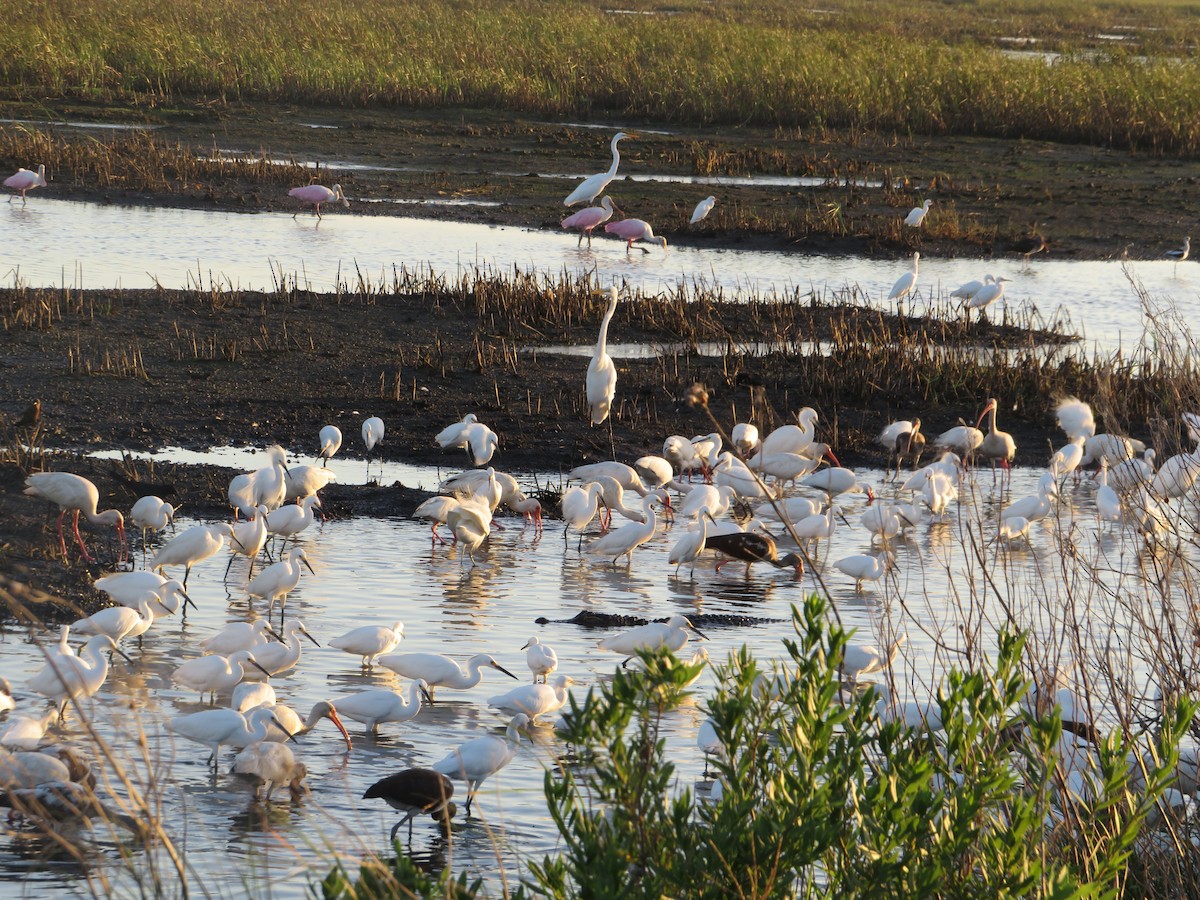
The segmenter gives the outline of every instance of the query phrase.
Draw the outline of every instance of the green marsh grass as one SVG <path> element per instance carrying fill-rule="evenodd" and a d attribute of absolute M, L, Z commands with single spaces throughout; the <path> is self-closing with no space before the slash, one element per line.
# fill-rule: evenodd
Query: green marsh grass
<path fill-rule="evenodd" d="M 257 99 L 342 105 L 483 106 L 551 116 L 612 117 L 693 123 L 855 127 L 877 132 L 961 134 L 1051 139 L 1186 154 L 1200 150 L 1200 66 L 1189 49 L 1200 40 L 1200 17 L 1190 4 L 946 4 L 908 0 L 885 9 L 861 0 L 829 4 L 823 11 L 785 3 L 634 4 L 649 15 L 613 15 L 594 5 L 490 0 L 464 7 L 456 3 L 382 5 L 321 0 L 212 0 L 152 0 L 133 13 L 117 0 L 59 3 L 11 0 L 8 19 L 21 24 L 0 33 L 0 82 L 13 100 L 58 96 L 157 104 L 176 98 Z M 1054 63 L 1004 56 L 1005 38 L 1035 39 L 1034 49 L 1063 53 Z"/>

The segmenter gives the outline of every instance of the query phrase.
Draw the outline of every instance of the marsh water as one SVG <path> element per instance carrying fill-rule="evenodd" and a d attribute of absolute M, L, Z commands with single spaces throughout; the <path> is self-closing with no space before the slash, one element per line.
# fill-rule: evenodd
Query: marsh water
<path fill-rule="evenodd" d="M 460 659 L 485 651 L 528 682 L 521 645 L 534 635 L 554 646 L 579 698 L 620 662 L 595 648 L 605 634 L 568 624 L 535 625 L 535 618 L 568 619 L 582 609 L 659 618 L 675 613 L 730 613 L 764 620 L 751 626 L 708 628 L 709 655 L 718 663 L 744 644 L 765 664 L 783 658 L 792 604 L 826 586 L 844 624 L 872 643 L 899 632 L 909 637 L 895 673 L 900 692 L 926 699 L 948 667 L 964 662 L 960 626 L 967 620 L 986 639 L 1007 622 L 1026 628 L 1048 656 L 1066 653 L 1065 622 L 1082 637 L 1078 646 L 1119 667 L 1149 694 L 1153 636 L 1143 610 L 1183 608 L 1197 559 L 1193 541 L 1176 551 L 1150 548 L 1131 528 L 1099 526 L 1092 480 L 1068 481 L 1056 513 L 1034 526 L 1028 544 L 994 541 L 1000 505 L 1033 492 L 1041 470 L 1018 470 L 1006 492 L 988 470 L 978 470 L 946 517 L 922 519 L 896 547 L 897 566 L 887 579 L 860 592 L 830 562 L 871 548 L 870 537 L 857 523 L 867 500 L 848 494 L 835 502 L 845 521 L 817 550 L 818 566 L 797 581 L 789 572 L 731 564 L 717 574 L 710 559 L 676 575 L 666 556 L 687 523 L 668 525 L 627 564 L 591 557 L 551 519 L 540 535 L 518 518 L 506 519 L 472 565 L 451 548 L 432 542 L 426 522 L 358 517 L 316 525 L 299 538 L 315 569 L 288 598 L 287 617 L 302 619 L 323 648 L 305 645 L 299 666 L 274 681 L 281 700 L 304 714 L 314 702 L 370 687 L 408 687 L 384 668 L 364 675 L 357 659 L 327 646 L 329 639 L 359 624 L 405 622 L 404 651 L 443 651 Z M 0 248 L 0 275 L 21 283 L 91 288 L 208 285 L 269 288 L 282 280 L 325 291 L 363 279 L 385 283 L 400 265 L 453 275 L 517 269 L 627 280 L 651 294 L 696 284 L 719 288 L 728 296 L 851 289 L 862 302 L 879 303 L 910 261 L 681 247 L 628 254 L 619 242 L 598 237 L 590 251 L 562 232 L 335 213 L 317 226 L 312 217 L 105 206 L 41 199 L 0 208 L 7 239 Z M 470 692 L 445 692 L 413 722 L 385 727 L 375 740 L 353 725 L 350 753 L 325 721 L 296 748 L 310 772 L 310 797 L 263 806 L 227 773 L 233 753 L 226 751 L 214 775 L 204 747 L 172 739 L 163 721 L 202 708 L 196 696 L 170 682 L 172 669 L 198 653 L 197 642 L 227 622 L 255 616 L 246 600 L 247 562 L 238 559 L 226 580 L 223 554 L 195 568 L 188 586 L 199 610 L 160 620 L 126 662 L 118 660 L 91 713 L 98 731 L 161 810 L 164 827 L 185 854 L 191 888 L 215 894 L 301 897 L 337 853 L 351 865 L 367 851 L 383 852 L 395 812 L 360 796 L 370 783 L 401 768 L 433 762 L 462 741 L 505 723 L 486 701 L 516 684 L 493 670 Z M 510 766 L 485 783 L 469 821 L 460 817 L 448 841 L 425 819 L 417 823 L 412 853 L 424 861 L 482 873 L 497 893 L 522 872 L 522 861 L 555 851 L 558 842 L 542 796 L 542 780 L 566 749 L 548 725 L 536 728 Z M 1141 303 L 1119 262 L 921 259 L 919 286 L 925 301 L 987 272 L 1012 278 L 1004 303 L 1036 309 L 1047 323 L 1064 315 L 1102 347 L 1132 346 L 1143 334 Z M 174 883 L 165 853 L 134 851 L 127 862 L 103 831 L 82 864 L 25 835 L 0 842 L 0 895 L 19 896 L 66 890 L 132 893 L 155 870 Z M 665 717 L 665 735 L 681 789 L 706 790 L 695 736 L 717 677 L 709 671 L 697 682 L 693 699 Z M 1130 274 L 1164 303 L 1193 301 L 1200 279 L 1192 265 L 1156 261 L 1130 264 Z M 54 638 L 11 630 L 4 636 L 3 665 L 22 707 L 34 703 L 23 685 L 42 660 L 36 642 Z M 264 463 L 258 451 L 227 448 L 206 453 L 167 451 L 159 458 L 249 470 Z M 433 490 L 445 472 L 388 462 L 372 478 Z M 363 462 L 333 460 L 339 482 L 366 483 Z M 54 731 L 63 740 L 86 742 L 77 713 Z M 901 496 L 879 471 L 861 473 L 883 498 Z M 526 473 L 523 484 L 558 482 L 558 474 Z M 1193 504 L 1172 515 L 1195 522 Z M 647 435 L 648 451 L 663 438 Z"/>
<path fill-rule="evenodd" d="M 745 645 L 766 665 L 783 658 L 792 605 L 825 584 L 843 622 L 866 644 L 899 632 L 909 636 L 894 677 L 905 695 L 927 699 L 945 668 L 963 662 L 959 625 L 969 618 L 986 638 L 1011 618 L 1051 653 L 1060 652 L 1064 621 L 1074 622 L 1113 665 L 1114 641 L 1133 683 L 1145 686 L 1151 650 L 1138 611 L 1152 593 L 1145 574 L 1160 571 L 1168 597 L 1187 605 L 1180 590 L 1198 561 L 1191 546 L 1170 566 L 1131 531 L 1098 527 L 1090 479 L 1066 484 L 1058 512 L 1034 527 L 1029 544 L 998 545 L 993 539 L 1001 489 L 989 471 L 980 469 L 964 486 L 961 503 L 939 521 L 925 515 L 907 538 L 894 543 L 898 566 L 884 581 L 859 591 L 830 562 L 871 547 L 857 520 L 867 504 L 863 495 L 843 495 L 835 501 L 840 517 L 833 538 L 817 547 L 817 568 L 796 581 L 791 571 L 731 564 L 716 573 L 711 559 L 676 575 L 666 556 L 687 524 L 667 525 L 627 563 L 595 558 L 563 538 L 562 523 L 549 520 L 542 535 L 516 517 L 504 519 L 472 566 L 454 548 L 432 543 L 427 523 L 413 520 L 359 518 L 316 524 L 299 538 L 315 568 L 287 599 L 286 616 L 301 619 L 323 647 L 305 645 L 298 667 L 272 680 L 281 700 L 304 714 L 314 702 L 367 688 L 407 686 L 384 667 L 364 675 L 358 659 L 328 646 L 328 640 L 358 624 L 405 622 L 405 639 L 397 652 L 435 651 L 463 659 L 478 652 L 491 654 L 526 683 L 531 677 L 520 648 L 533 635 L 553 646 L 578 698 L 610 675 L 620 658 L 596 649 L 596 641 L 610 633 L 563 623 L 536 625 L 535 618 L 568 619 L 582 609 L 658 618 L 677 613 L 728 613 L 762 620 L 746 627 L 708 627 L 706 646 L 714 662 Z M 207 748 L 171 737 L 164 720 L 203 708 L 196 695 L 171 683 L 170 671 L 199 652 L 197 642 L 228 622 L 249 619 L 246 561 L 238 558 L 226 580 L 224 553 L 194 568 L 188 590 L 200 608 L 183 618 L 161 618 L 128 663 L 118 659 L 91 712 L 97 730 L 114 748 L 136 783 L 150 788 L 171 838 L 184 849 L 193 891 L 300 897 L 336 853 L 351 864 L 368 850 L 383 852 L 397 813 L 360 795 L 374 781 L 407 766 L 433 763 L 461 741 L 504 725 L 506 717 L 488 708 L 487 699 L 518 684 L 492 669 L 472 691 L 439 691 L 437 704 L 405 725 L 384 725 L 377 739 L 348 722 L 355 745 L 350 753 L 327 721 L 302 738 L 295 750 L 310 770 L 311 797 L 292 803 L 281 790 L 269 807 L 253 802 L 248 788 L 227 774 L 234 752 L 225 750 L 216 773 L 206 764 Z M 417 859 L 482 873 L 498 894 L 504 879 L 520 878 L 523 860 L 554 852 L 557 840 L 542 797 L 542 781 L 567 751 L 549 724 L 535 728 L 512 764 L 484 784 L 469 821 L 460 816 L 448 841 L 428 819 L 418 820 L 411 850 Z M 90 883 L 95 889 L 134 891 L 134 873 L 144 879 L 153 867 L 173 881 L 164 853 L 122 861 L 114 841 L 101 831 L 84 869 L 29 838 L 0 843 L 0 869 L 14 876 L 0 881 L 2 896 L 30 895 Z M 663 728 L 680 789 L 707 790 L 696 734 L 717 677 L 708 670 L 696 684 L 694 697 L 666 715 Z M 20 688 L 41 657 L 29 635 L 10 630 L 4 644 L 5 668 L 22 707 L 33 701 Z M 203 454 L 166 450 L 157 459 L 251 468 L 263 461 L 257 451 L 226 448 Z M 433 488 L 447 472 L 404 466 L 376 466 L 371 478 Z M 1039 471 L 1016 471 L 1005 500 L 1033 492 Z M 334 460 L 339 482 L 366 483 L 365 463 Z M 75 712 L 55 732 L 61 739 L 87 742 Z M 901 494 L 877 471 L 861 473 L 886 498 Z"/>
<path fill-rule="evenodd" d="M 0 245 L 0 279 L 36 286 L 68 286 L 80 288 L 226 286 L 260 290 L 287 283 L 322 292 L 365 284 L 389 284 L 400 267 L 456 277 L 479 272 L 535 271 L 552 278 L 593 273 L 599 283 L 626 282 L 648 294 L 673 293 L 682 287 L 718 290 L 730 298 L 849 291 L 853 301 L 882 305 L 895 280 L 911 268 L 911 257 L 884 259 L 681 246 L 627 253 L 622 242 L 598 233 L 590 249 L 577 247 L 577 234 L 559 231 L 361 215 L 337 208 L 318 223 L 312 215 L 256 214 L 102 205 L 37 197 L 27 205 L 0 205 L 0 219 L 10 239 Z M 1156 304 L 1191 304 L 1200 290 L 1200 271 L 1192 261 L 1177 265 L 1167 260 L 1133 262 L 1000 259 L 921 258 L 917 296 L 905 302 L 908 310 L 922 311 L 929 302 L 938 303 L 959 284 L 991 274 L 1010 278 L 1004 298 L 988 311 L 994 320 L 1008 312 L 1035 312 L 1035 325 L 1060 325 L 1104 349 L 1131 348 L 1143 335 L 1143 309 L 1130 278 L 1142 285 Z"/>

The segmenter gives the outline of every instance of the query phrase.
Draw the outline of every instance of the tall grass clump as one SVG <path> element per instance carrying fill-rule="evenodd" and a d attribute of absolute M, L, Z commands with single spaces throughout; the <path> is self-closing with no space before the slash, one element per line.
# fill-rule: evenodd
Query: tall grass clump
<path fill-rule="evenodd" d="M 160 102 L 175 98 L 252 99 L 359 106 L 483 106 L 556 116 L 618 116 L 693 123 L 858 127 L 874 131 L 1040 138 L 1189 154 L 1200 150 L 1200 95 L 1195 90 L 1199 65 L 1188 49 L 1200 35 L 1200 25 L 1184 6 L 1172 18 L 1141 2 L 1132 16 L 1119 6 L 1096 12 L 1058 3 L 1063 20 L 1031 4 L 991 13 L 911 2 L 889 8 L 886 23 L 865 2 L 845 2 L 830 14 L 778 4 L 722 7 L 637 4 L 647 15 L 616 15 L 587 4 L 546 5 L 536 0 L 473 3 L 468 17 L 457 4 L 403 2 L 388 7 L 348 2 L 151 0 L 134 17 L 116 0 L 94 0 L 70 5 L 11 0 L 9 18 L 22 25 L 0 33 L 0 83 L 9 98 L 56 96 Z M 1063 52 L 1054 62 L 1005 56 L 1003 38 L 1027 36 Z M 1129 45 L 1097 38 L 1097 32 L 1126 28 L 1137 39 Z M 1171 37 L 1153 36 L 1156 20 Z"/>

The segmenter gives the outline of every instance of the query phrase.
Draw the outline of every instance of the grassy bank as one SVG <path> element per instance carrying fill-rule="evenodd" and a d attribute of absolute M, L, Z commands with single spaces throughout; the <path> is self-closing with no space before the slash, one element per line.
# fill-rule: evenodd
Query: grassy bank
<path fill-rule="evenodd" d="M 349 105 L 484 106 L 552 116 L 619 116 L 691 123 L 853 127 L 878 131 L 1030 137 L 1188 154 L 1200 149 L 1199 67 L 1186 50 L 1200 34 L 1200 18 L 1190 6 L 1056 4 L 1018 7 L 910 2 L 888 8 L 882 24 L 878 8 L 853 0 L 819 11 L 775 3 L 768 6 L 632 3 L 643 15 L 616 15 L 590 5 L 505 2 L 382 5 L 308 0 L 232 2 L 151 2 L 134 13 L 116 0 L 76 3 L 12 0 L 9 19 L 20 24 L 0 34 L 0 83 L 9 97 L 65 96 L 159 103 L 175 98 L 256 99 Z M 1064 53 L 1053 65 L 1000 53 L 1013 37 Z"/>

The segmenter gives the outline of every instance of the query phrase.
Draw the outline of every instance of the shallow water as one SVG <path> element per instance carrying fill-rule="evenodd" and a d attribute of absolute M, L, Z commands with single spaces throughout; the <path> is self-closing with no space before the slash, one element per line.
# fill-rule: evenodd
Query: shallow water
<path fill-rule="evenodd" d="M 593 273 L 600 284 L 622 281 L 653 295 L 696 285 L 719 290 L 729 297 L 854 289 L 856 300 L 882 304 L 894 281 L 911 268 L 909 259 L 886 260 L 780 252 L 670 246 L 669 251 L 626 252 L 622 242 L 597 234 L 592 249 L 577 248 L 577 234 L 557 231 L 359 215 L 337 209 L 318 225 L 312 214 L 254 214 L 113 206 L 63 201 L 35 195 L 28 205 L 0 204 L 0 219 L 11 238 L 0 245 L 0 279 L 36 286 L 66 285 L 86 288 L 221 285 L 268 290 L 280 280 L 316 290 L 332 290 L 339 284 L 356 285 L 359 274 L 374 283 L 386 283 L 400 265 L 454 276 L 482 269 L 502 273 L 518 269 L 544 273 L 549 277 Z M 1021 260 L 921 259 L 917 298 L 907 308 L 920 311 L 926 302 L 986 273 L 1009 277 L 1005 298 L 988 311 L 995 320 L 1006 311 L 1037 311 L 1038 321 L 1051 324 L 1064 318 L 1101 348 L 1132 347 L 1144 332 L 1140 303 L 1119 261 L 1079 262 L 1040 258 L 1027 267 Z M 1157 260 L 1125 264 L 1157 302 L 1193 304 L 1200 286 L 1200 272 L 1194 264 Z"/>
<path fill-rule="evenodd" d="M 407 634 L 399 652 L 490 653 L 525 682 L 530 679 L 520 647 L 533 634 L 556 648 L 560 673 L 577 678 L 576 696 L 609 675 L 618 659 L 595 650 L 595 641 L 609 633 L 562 624 L 534 625 L 536 616 L 565 620 L 583 608 L 660 618 L 675 613 L 727 613 L 781 619 L 818 583 L 811 571 L 798 582 L 787 572 L 759 566 L 747 577 L 738 563 L 715 574 L 710 560 L 676 577 L 665 557 L 685 527 L 677 521 L 636 552 L 631 566 L 579 555 L 574 536 L 564 545 L 561 522 L 548 521 L 542 536 L 510 517 L 471 567 L 453 549 L 431 543 L 427 523 L 398 519 L 351 519 L 316 525 L 300 538 L 315 569 L 288 598 L 287 617 L 302 619 L 321 644 L 353 626 L 404 620 Z M 94 711 L 95 722 L 140 784 L 154 770 L 166 829 L 186 853 L 193 887 L 217 893 L 302 897 L 310 878 L 323 876 L 333 847 L 352 862 L 366 850 L 383 851 L 395 813 L 360 794 L 375 780 L 407 766 L 431 763 L 461 741 L 504 723 L 486 699 L 517 684 L 491 669 L 477 688 L 466 692 L 440 691 L 438 705 L 407 724 L 386 726 L 376 741 L 348 722 L 356 747 L 348 755 L 335 730 L 324 721 L 295 748 L 311 772 L 312 797 L 297 805 L 279 797 L 266 812 L 226 773 L 234 754 L 226 750 L 216 779 L 203 761 L 208 751 L 164 732 L 162 719 L 201 708 L 195 695 L 170 683 L 170 670 L 197 653 L 197 642 L 227 622 L 246 619 L 246 561 L 239 559 L 225 582 L 223 553 L 195 568 L 188 587 L 199 608 L 183 621 L 164 617 L 148 634 L 133 667 L 119 659 Z M 818 567 L 846 626 L 860 629 L 864 643 L 884 631 L 909 635 L 896 672 L 902 691 L 927 697 L 939 673 L 961 660 L 961 622 L 977 625 L 984 644 L 1009 620 L 1030 630 L 1033 644 L 1059 647 L 1065 622 L 1079 629 L 1112 666 L 1117 655 L 1144 680 L 1148 640 L 1135 620 L 1142 615 L 1145 575 L 1169 559 L 1148 553 L 1139 537 L 1122 530 L 1097 536 L 1091 481 L 1068 487 L 1060 515 L 1034 526 L 1030 545 L 999 546 L 991 542 L 998 499 L 991 473 L 982 470 L 944 521 L 923 520 L 896 548 L 898 567 L 884 583 L 858 591 L 829 561 L 869 549 L 868 536 L 857 526 L 866 498 L 844 494 L 836 505 L 847 520 L 819 550 Z M 452 866 L 483 873 L 493 885 L 520 874 L 520 860 L 540 857 L 558 846 L 542 797 L 543 774 L 565 747 L 542 726 L 509 767 L 485 783 L 469 823 L 460 817 L 448 851 Z M 282 701 L 305 713 L 315 701 L 370 687 L 404 684 L 384 668 L 364 676 L 357 659 L 331 648 L 306 645 L 298 668 L 273 680 Z M 680 788 L 702 786 L 703 761 L 694 741 L 715 676 L 706 671 L 692 701 L 665 716 L 668 755 L 678 766 Z M 31 861 L 27 841 L 0 840 L 0 871 L 34 880 L 0 879 L 2 897 L 80 886 L 76 866 Z M 789 623 L 707 628 L 708 650 L 716 661 L 745 644 L 763 661 L 781 658 Z M 29 704 L 22 683 L 39 663 L 39 651 L 19 633 L 9 633 L 0 651 L 21 705 Z M 227 447 L 205 455 L 168 451 L 158 459 L 249 467 L 263 462 L 255 451 Z M 132 881 L 106 838 L 89 861 L 92 871 L 129 890 Z M 447 845 L 426 818 L 417 822 L 412 850 L 421 858 L 446 856 Z M 430 487 L 445 473 L 387 463 L 382 477 Z M 1163 577 L 1179 585 L 1195 574 L 1196 548 L 1189 546 Z M 340 482 L 364 483 L 364 463 L 333 460 Z M 1013 474 L 1012 497 L 1031 493 L 1040 472 L 1022 469 Z M 77 713 L 56 733 L 64 740 L 82 740 Z M 898 494 L 876 471 L 864 473 L 884 497 Z M 133 866 L 144 875 L 150 861 L 135 853 Z M 1064 586 L 1083 571 L 1086 585 Z"/>

